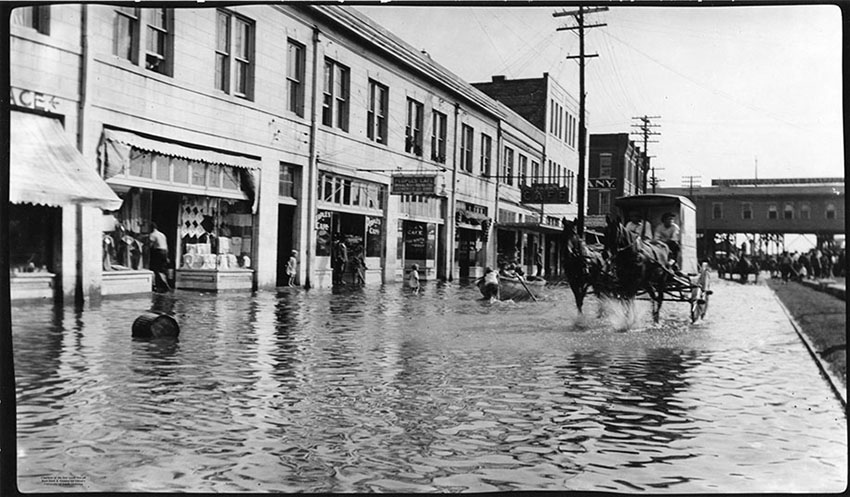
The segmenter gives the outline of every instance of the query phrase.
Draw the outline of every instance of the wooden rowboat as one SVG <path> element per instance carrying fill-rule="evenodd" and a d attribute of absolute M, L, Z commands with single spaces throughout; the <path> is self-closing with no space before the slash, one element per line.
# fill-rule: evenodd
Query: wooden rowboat
<path fill-rule="evenodd" d="M 526 300 L 531 299 L 529 291 L 533 294 L 535 298 L 540 298 L 544 287 L 546 284 L 546 280 L 538 277 L 531 277 L 525 278 L 521 281 L 517 278 L 500 275 L 499 279 L 500 287 L 499 291 L 501 300 Z M 479 288 L 484 296 L 489 296 L 484 292 L 483 285 L 483 280 L 478 283 Z"/>

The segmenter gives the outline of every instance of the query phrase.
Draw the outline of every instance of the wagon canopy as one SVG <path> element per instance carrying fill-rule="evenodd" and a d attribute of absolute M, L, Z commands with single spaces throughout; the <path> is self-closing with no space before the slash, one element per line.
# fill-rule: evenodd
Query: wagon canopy
<path fill-rule="evenodd" d="M 683 272 L 693 274 L 698 273 L 698 261 L 696 255 L 696 205 L 686 197 L 667 194 L 643 194 L 638 195 L 619 197 L 614 200 L 614 204 L 620 212 L 624 223 L 630 212 L 637 211 L 645 221 L 649 222 L 653 230 L 662 223 L 661 218 L 667 211 L 676 215 L 676 222 L 681 229 L 680 240 L 680 251 L 678 263 Z"/>

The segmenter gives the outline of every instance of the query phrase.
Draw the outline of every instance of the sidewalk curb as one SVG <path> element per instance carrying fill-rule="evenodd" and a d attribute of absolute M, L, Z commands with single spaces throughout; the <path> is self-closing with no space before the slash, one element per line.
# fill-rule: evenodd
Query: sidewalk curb
<path fill-rule="evenodd" d="M 830 294 L 842 300 L 846 300 L 846 289 L 838 285 L 808 280 L 803 280 L 801 283 L 805 286 L 813 289 L 819 291 Z"/>
<path fill-rule="evenodd" d="M 846 391 L 843 386 L 843 382 L 831 371 L 826 363 L 817 353 L 816 349 L 785 305 L 781 301 L 775 291 L 771 290 L 775 299 L 789 320 L 797 334 L 803 342 L 811 356 L 812 356 L 821 372 L 826 378 L 829 383 L 831 388 L 841 402 L 845 410 L 845 416 L 847 413 L 846 409 L 847 407 Z"/>

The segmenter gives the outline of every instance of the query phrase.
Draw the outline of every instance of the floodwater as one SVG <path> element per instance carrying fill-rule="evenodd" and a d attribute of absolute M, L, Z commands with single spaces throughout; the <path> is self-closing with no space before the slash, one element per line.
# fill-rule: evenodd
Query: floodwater
<path fill-rule="evenodd" d="M 847 487 L 847 420 L 843 409 L 766 286 L 716 281 L 706 321 L 688 324 L 686 303 L 665 303 L 660 325 L 650 323 L 648 302 L 638 302 L 632 311 L 589 298 L 582 318 L 577 316 L 569 288 L 555 285 L 541 302 L 480 302 L 475 287 L 428 282 L 419 296 L 398 285 L 338 292 L 294 289 L 248 295 L 177 292 L 173 295 L 106 300 L 98 307 L 84 309 L 20 306 L 12 309 L 17 398 L 18 485 L 22 491 L 277 492 L 466 492 L 525 490 L 581 490 L 666 493 L 715 492 L 839 492 Z M 182 327 L 179 340 L 132 340 L 132 320 L 152 306 L 171 307 Z"/>

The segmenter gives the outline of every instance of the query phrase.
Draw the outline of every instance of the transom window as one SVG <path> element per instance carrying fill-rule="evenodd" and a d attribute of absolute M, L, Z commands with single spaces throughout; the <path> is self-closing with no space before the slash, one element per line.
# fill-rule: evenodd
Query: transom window
<path fill-rule="evenodd" d="M 387 124 L 388 98 L 388 87 L 370 79 L 369 84 L 369 105 L 367 113 L 367 135 L 370 140 L 383 144 L 387 144 L 387 135 L 388 131 Z"/>
<path fill-rule="evenodd" d="M 168 183 L 176 185 L 195 187 L 207 191 L 212 190 L 221 191 L 240 192 L 242 185 L 242 174 L 239 168 L 168 156 L 131 147 L 128 167 L 122 173 L 125 177 L 152 180 L 158 183 Z"/>
<path fill-rule="evenodd" d="M 296 166 L 284 163 L 279 163 L 279 196 L 295 198 L 295 182 Z"/>
<path fill-rule="evenodd" d="M 226 10 L 217 10 L 217 17 L 215 75 L 215 89 L 247 99 L 253 99 L 254 43 L 254 25 L 253 21 Z"/>
<path fill-rule="evenodd" d="M 318 187 L 319 191 L 319 197 L 322 201 L 339 205 L 353 206 L 382 211 L 386 194 L 386 187 L 382 185 L 339 176 L 321 171 Z"/>
<path fill-rule="evenodd" d="M 326 126 L 335 127 L 347 132 L 349 128 L 349 69 L 333 60 L 326 57 L 324 65 L 324 85 L 322 119 L 322 124 Z"/>

